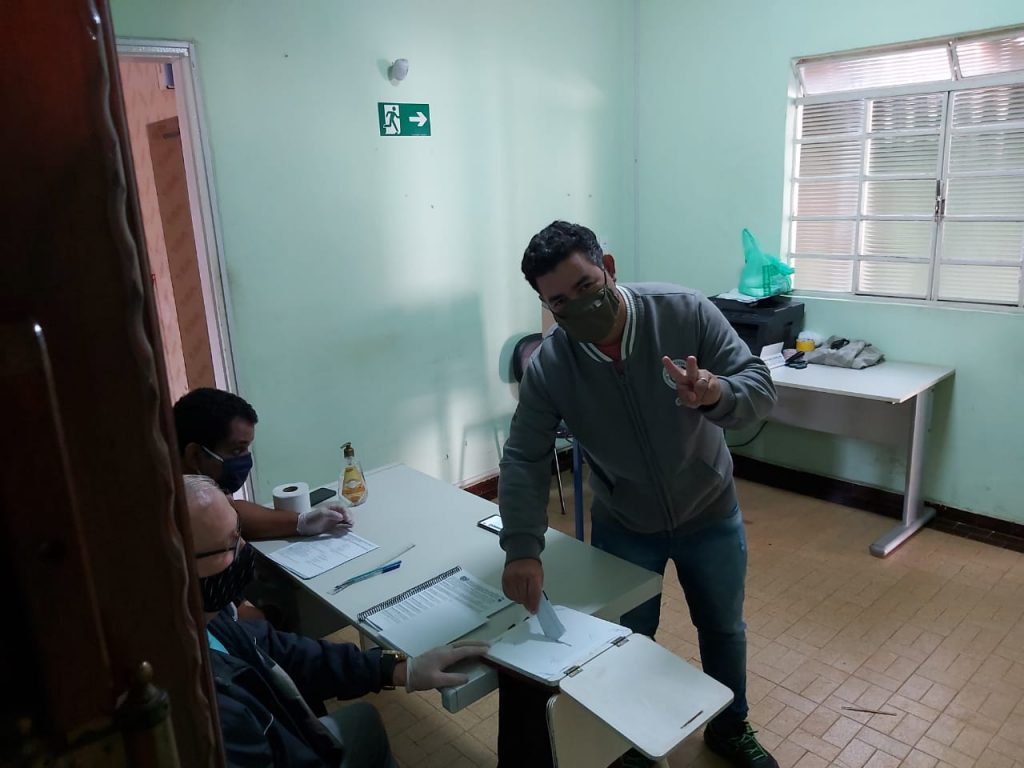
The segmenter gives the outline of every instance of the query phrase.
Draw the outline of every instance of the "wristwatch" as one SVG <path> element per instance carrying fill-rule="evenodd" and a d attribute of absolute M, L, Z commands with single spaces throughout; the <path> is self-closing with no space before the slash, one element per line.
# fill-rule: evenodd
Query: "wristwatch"
<path fill-rule="evenodd" d="M 387 649 L 382 649 L 380 653 L 380 678 L 382 682 L 382 690 L 394 690 L 396 687 L 394 683 L 394 671 L 397 665 L 408 660 L 408 656 L 398 651 Z"/>

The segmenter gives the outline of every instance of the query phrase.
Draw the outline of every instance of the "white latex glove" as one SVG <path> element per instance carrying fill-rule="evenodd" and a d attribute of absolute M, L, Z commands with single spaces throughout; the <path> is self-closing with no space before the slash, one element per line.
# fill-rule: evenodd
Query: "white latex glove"
<path fill-rule="evenodd" d="M 448 668 L 465 659 L 478 658 L 484 655 L 489 649 L 489 644 L 483 641 L 468 640 L 438 647 L 406 661 L 406 689 L 410 692 L 460 685 L 468 682 L 468 676 L 462 673 L 446 672 Z"/>
<path fill-rule="evenodd" d="M 297 533 L 301 536 L 314 536 L 330 531 L 339 526 L 351 527 L 353 523 L 351 515 L 346 506 L 336 502 L 330 502 L 315 507 L 309 511 L 299 514 L 297 522 Z"/>

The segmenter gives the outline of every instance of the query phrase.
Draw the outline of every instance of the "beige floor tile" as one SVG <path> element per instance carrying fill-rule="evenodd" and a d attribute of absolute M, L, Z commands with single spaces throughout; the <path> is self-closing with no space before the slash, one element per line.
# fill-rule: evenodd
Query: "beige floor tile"
<path fill-rule="evenodd" d="M 938 762 L 936 758 L 914 749 L 903 762 L 903 768 L 935 768 Z"/>
<path fill-rule="evenodd" d="M 873 755 L 876 751 L 875 747 L 855 737 L 840 753 L 837 759 L 837 763 L 845 768 L 862 768 Z"/>
<path fill-rule="evenodd" d="M 885 753 L 881 751 L 876 751 L 865 765 L 865 768 L 898 768 L 901 764 L 901 760 Z"/>

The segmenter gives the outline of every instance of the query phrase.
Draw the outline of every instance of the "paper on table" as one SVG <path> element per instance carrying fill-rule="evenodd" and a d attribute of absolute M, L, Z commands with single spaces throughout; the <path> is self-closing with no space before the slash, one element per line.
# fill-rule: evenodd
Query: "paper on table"
<path fill-rule="evenodd" d="M 558 640 L 563 636 L 566 630 L 545 593 L 541 595 L 537 616 L 540 625 L 545 636 L 553 640 Z"/>
<path fill-rule="evenodd" d="M 461 637 L 486 623 L 486 618 L 465 605 L 458 603 L 447 603 L 433 608 L 430 612 L 401 623 L 389 625 L 381 631 L 388 644 L 410 656 L 417 656 L 435 647 L 446 644 Z"/>
<path fill-rule="evenodd" d="M 509 600 L 500 592 L 460 568 L 444 578 L 430 584 L 425 588 L 416 590 L 389 605 L 385 604 L 382 609 L 373 611 L 366 617 L 366 621 L 389 636 L 393 628 L 416 620 L 425 615 L 432 616 L 450 604 L 460 606 L 473 615 L 481 619 L 489 617 L 509 604 Z"/>
<path fill-rule="evenodd" d="M 724 299 L 749 304 L 755 303 L 761 300 L 761 299 L 743 294 L 735 289 L 717 295 L 714 298 Z"/>
<path fill-rule="evenodd" d="M 558 641 L 545 637 L 537 616 L 532 616 L 515 626 L 492 642 L 486 658 L 542 682 L 557 683 L 572 666 L 584 664 L 610 645 L 613 640 L 630 635 L 629 629 L 563 606 L 554 606 L 554 610 L 567 630 Z"/>
<path fill-rule="evenodd" d="M 457 566 L 442 574 L 359 614 L 359 621 L 377 629 L 388 643 L 412 656 L 456 639 L 486 623 L 486 619 L 511 603 L 502 593 L 461 568 Z"/>
<path fill-rule="evenodd" d="M 378 548 L 376 544 L 349 531 L 336 535 L 326 535 L 294 543 L 270 553 L 267 557 L 304 580 L 312 578 Z"/>
<path fill-rule="evenodd" d="M 777 342 L 779 343 L 767 345 L 763 347 L 759 356 L 766 365 L 771 369 L 782 367 L 786 364 L 786 360 L 783 354 L 783 342 Z"/>

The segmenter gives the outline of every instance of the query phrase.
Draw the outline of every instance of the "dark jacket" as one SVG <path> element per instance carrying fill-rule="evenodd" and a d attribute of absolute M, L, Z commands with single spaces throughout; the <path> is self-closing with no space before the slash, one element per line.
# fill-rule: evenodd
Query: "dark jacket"
<path fill-rule="evenodd" d="M 236 621 L 232 612 L 226 608 L 208 624 L 208 629 L 230 653 L 210 652 L 218 708 L 228 764 L 232 766 L 269 766 L 291 768 L 317 768 L 340 765 L 345 748 L 333 737 L 299 699 L 290 696 L 278 673 L 274 672 L 275 662 L 286 673 L 306 701 L 317 702 L 332 698 L 350 699 L 381 690 L 382 684 L 379 651 L 362 652 L 352 644 L 335 644 L 277 631 L 263 621 Z"/>
<path fill-rule="evenodd" d="M 543 341 L 526 368 L 519 392 L 519 401 L 500 465 L 499 503 L 503 524 L 501 542 L 509 560 L 539 557 L 544 545 L 551 451 L 558 425 L 563 419 L 587 453 L 590 462 L 594 517 L 609 517 L 635 532 L 651 533 L 694 528 L 732 514 L 737 502 L 732 475 L 732 460 L 722 430 L 743 428 L 767 417 L 777 397 L 768 367 L 755 357 L 711 301 L 688 289 L 666 284 L 619 285 L 627 316 L 620 349 L 620 367 L 593 344 L 576 343 L 558 326 Z M 691 409 L 678 403 L 676 386 L 664 370 L 662 359 L 666 355 L 682 367 L 690 354 L 721 380 L 721 400 L 712 407 Z"/>

